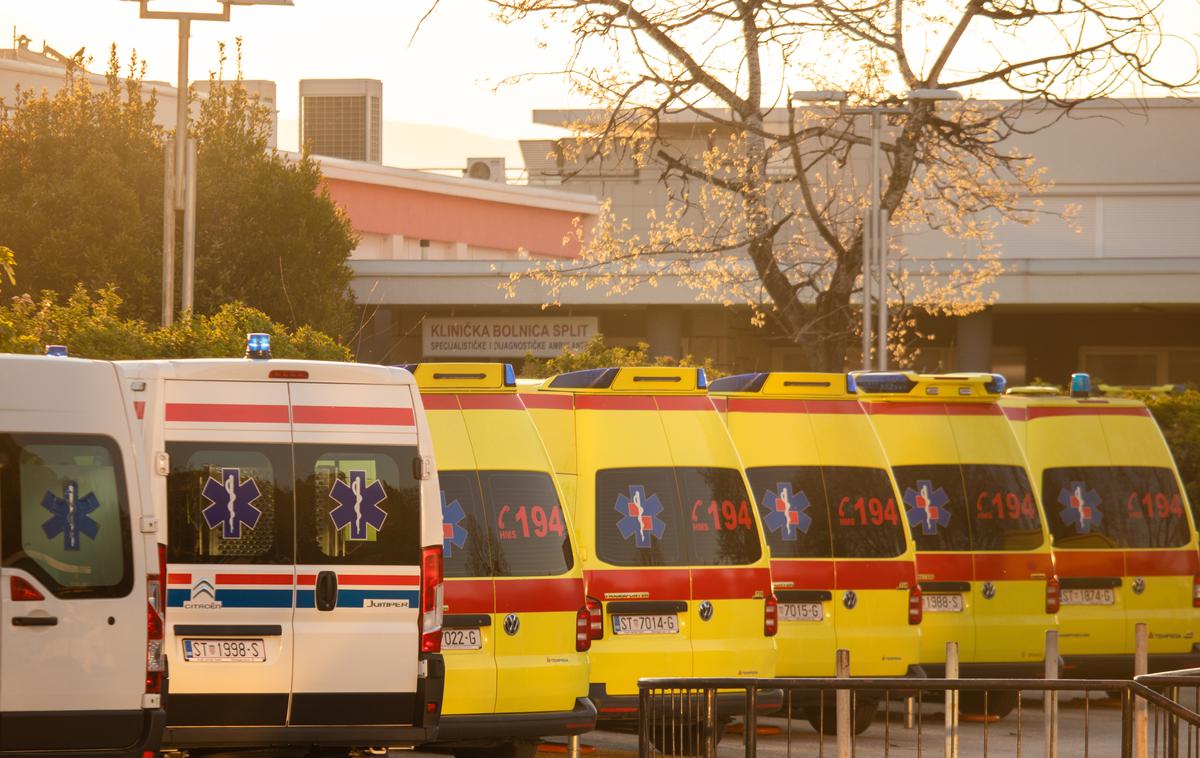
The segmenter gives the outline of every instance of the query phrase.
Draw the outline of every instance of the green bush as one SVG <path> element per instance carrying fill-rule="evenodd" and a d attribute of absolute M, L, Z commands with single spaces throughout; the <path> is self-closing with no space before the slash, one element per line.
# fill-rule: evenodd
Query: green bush
<path fill-rule="evenodd" d="M 1200 390 L 1188 389 L 1181 393 L 1159 394 L 1148 394 L 1139 397 L 1147 404 L 1161 428 L 1174 457 L 1194 512 L 1200 507 Z"/>
<path fill-rule="evenodd" d="M 634 348 L 610 347 L 605 343 L 603 335 L 594 336 L 578 353 L 565 347 L 561 355 L 548 359 L 539 359 L 528 353 L 519 372 L 522 377 L 543 378 L 566 372 L 594 368 L 645 366 L 662 366 L 702 367 L 710 379 L 722 375 L 712 364 L 711 357 L 698 363 L 691 354 L 677 360 L 664 356 L 648 359 L 649 343 L 639 341 Z"/>
<path fill-rule="evenodd" d="M 278 358 L 300 358 L 336 361 L 351 361 L 350 350 L 329 336 L 305 326 L 292 330 L 272 320 L 260 311 L 240 303 L 224 304 L 211 315 L 182 320 L 169 327 L 151 327 L 142 321 L 121 316 L 122 300 L 114 289 L 102 289 L 93 295 L 79 285 L 64 304 L 55 292 L 45 292 L 37 299 L 27 295 L 14 298 L 8 306 L 0 307 L 0 352 L 41 353 L 47 344 L 62 344 L 68 347 L 72 356 L 110 360 L 164 358 L 239 357 L 244 354 L 246 333 L 263 332 L 272 335 L 272 354 Z"/>

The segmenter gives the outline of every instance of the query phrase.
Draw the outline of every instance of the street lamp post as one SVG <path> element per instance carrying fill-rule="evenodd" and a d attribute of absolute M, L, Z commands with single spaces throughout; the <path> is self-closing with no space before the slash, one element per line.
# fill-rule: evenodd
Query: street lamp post
<path fill-rule="evenodd" d="M 876 297 L 878 320 L 877 326 L 876 363 L 878 370 L 886 370 L 888 366 L 887 338 L 889 315 L 888 311 L 887 246 L 888 219 L 883 207 L 881 193 L 881 135 L 884 115 L 893 114 L 911 114 L 911 107 L 885 106 L 844 107 L 848 97 L 846 92 L 830 91 L 798 91 L 790 93 L 792 101 L 837 103 L 839 112 L 846 115 L 869 115 L 871 119 L 870 194 L 870 209 L 864 223 L 862 262 L 863 293 L 862 346 L 862 362 L 864 370 L 870 370 L 871 364 L 872 296 Z M 913 89 L 907 95 L 908 102 L 927 101 L 961 100 L 961 93 L 943 89 Z"/>
<path fill-rule="evenodd" d="M 220 5 L 220 11 L 151 9 L 152 0 L 131 0 L 139 3 L 139 18 L 174 20 L 178 23 L 178 50 L 176 134 L 174 139 L 167 147 L 165 153 L 163 248 L 163 284 L 162 317 L 164 326 L 169 326 L 174 321 L 174 273 L 176 213 L 182 211 L 184 228 L 181 312 L 190 313 L 194 306 L 196 179 L 197 155 L 195 141 L 188 138 L 188 64 L 191 21 L 229 21 L 233 5 L 265 5 L 292 6 L 294 0 L 209 0 L 203 3 L 197 0 L 192 4 L 193 8 Z"/>

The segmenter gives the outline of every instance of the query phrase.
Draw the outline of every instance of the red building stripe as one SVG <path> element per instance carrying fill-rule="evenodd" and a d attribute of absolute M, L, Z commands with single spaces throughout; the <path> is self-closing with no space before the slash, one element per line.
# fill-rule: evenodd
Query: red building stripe
<path fill-rule="evenodd" d="M 219 403 L 166 403 L 165 420 L 169 422 L 208 422 L 231 423 L 269 423 L 286 424 L 290 422 L 288 405 L 217 404 Z"/>
<path fill-rule="evenodd" d="M 771 563 L 772 578 L 780 589 L 832 589 L 836 584 L 836 567 L 833 559 L 774 559 Z"/>
<path fill-rule="evenodd" d="M 714 411 L 715 409 L 710 399 L 706 396 L 663 396 L 654 397 L 659 411 Z"/>
<path fill-rule="evenodd" d="M 1022 553 L 974 553 L 974 579 L 980 581 L 1025 580 L 1032 579 L 1034 574 L 1040 574 L 1043 579 L 1048 578 L 1054 574 L 1054 561 L 1049 553 L 1024 552 Z"/>
<path fill-rule="evenodd" d="M 426 410 L 457 410 L 460 408 L 457 395 L 453 394 L 444 394 L 422 393 L 422 402 Z"/>
<path fill-rule="evenodd" d="M 581 578 L 540 578 L 538 579 L 496 579 L 495 584 L 495 599 L 496 613 L 523 612 L 575 612 L 585 605 L 584 584 Z"/>
<path fill-rule="evenodd" d="M 462 394 L 458 396 L 459 403 L 463 410 L 515 410 L 524 411 L 525 407 L 515 393 L 497 393 L 495 394 Z"/>
<path fill-rule="evenodd" d="M 691 597 L 691 572 L 687 569 L 604 569 L 585 571 L 587 594 L 604 601 L 607 593 L 626 593 L 640 595 L 628 599 L 671 600 L 685 600 Z"/>
<path fill-rule="evenodd" d="M 574 406 L 574 399 L 572 395 L 537 392 L 538 393 L 518 393 L 526 408 L 535 409 L 573 410 Z"/>
<path fill-rule="evenodd" d="M 1054 555 L 1058 577 L 1119 577 L 1125 575 L 1125 564 L 1123 552 L 1118 550 L 1088 551 L 1061 551 L 1055 550 Z"/>
<path fill-rule="evenodd" d="M 916 566 L 912 560 L 841 560 L 836 562 L 836 589 L 897 589 L 902 582 L 911 586 L 916 583 Z"/>
<path fill-rule="evenodd" d="M 215 578 L 215 584 L 220 585 L 281 585 L 292 586 L 295 577 L 291 574 L 266 574 L 216 573 Z"/>
<path fill-rule="evenodd" d="M 698 600 L 733 599 L 746 599 L 754 597 L 757 593 L 764 597 L 772 591 L 772 578 L 769 568 L 693 568 L 692 573 L 692 598 Z"/>
<path fill-rule="evenodd" d="M 616 410 L 639 411 L 654 411 L 658 409 L 653 396 L 643 395 L 592 395 L 583 394 L 575 396 L 575 407 L 579 410 Z"/>
<path fill-rule="evenodd" d="M 495 601 L 492 579 L 469 579 L 447 578 L 444 589 L 444 599 L 448 613 L 483 613 L 490 614 L 495 612 Z"/>
<path fill-rule="evenodd" d="M 381 426 L 413 427 L 415 423 L 413 408 L 405 407 L 320 406 L 293 406 L 294 422 L 298 424 Z"/>
<path fill-rule="evenodd" d="M 972 581 L 974 572 L 972 559 L 970 553 L 950 553 L 918 552 L 916 556 L 917 571 L 922 581 Z"/>
<path fill-rule="evenodd" d="M 1116 416 L 1151 417 L 1150 411 L 1146 407 L 1112 406 L 1081 406 L 1067 407 L 1029 407 L 1028 412 L 1028 420 L 1046 417 L 1107 415 Z"/>

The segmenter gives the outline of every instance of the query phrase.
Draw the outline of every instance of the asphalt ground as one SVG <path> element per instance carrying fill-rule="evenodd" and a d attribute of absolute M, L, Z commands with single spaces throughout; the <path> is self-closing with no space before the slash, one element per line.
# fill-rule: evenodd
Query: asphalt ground
<path fill-rule="evenodd" d="M 1058 754 L 1061 758 L 1120 756 L 1121 735 L 1121 701 L 1104 697 L 1099 693 L 1065 692 L 1059 694 L 1059 725 Z M 905 729 L 904 701 L 893 703 L 886 716 L 882 707 L 872 727 L 854 739 L 855 756 L 893 756 L 911 758 L 943 756 L 945 748 L 945 717 L 944 698 L 925 701 L 912 729 Z M 1002 720 L 988 723 L 959 720 L 959 756 L 1045 756 L 1042 693 L 1025 693 L 1022 697 L 1019 720 L 1017 710 Z M 819 735 L 804 719 L 768 718 L 759 720 L 758 756 L 836 756 L 836 737 Z M 631 731 L 598 730 L 583 736 L 584 754 L 593 758 L 624 758 L 637 755 L 637 735 Z M 1149 755 L 1163 755 L 1165 748 L 1165 724 L 1152 708 L 1149 717 Z M 742 737 L 736 724 L 719 745 L 718 756 L 744 756 Z M 1196 730 L 1180 729 L 1179 754 L 1196 756 L 1200 751 L 1200 737 Z M 1190 692 L 1180 700 L 1191 709 L 1195 707 L 1195 694 Z M 552 750 L 561 755 L 561 747 L 544 746 L 542 755 Z"/>

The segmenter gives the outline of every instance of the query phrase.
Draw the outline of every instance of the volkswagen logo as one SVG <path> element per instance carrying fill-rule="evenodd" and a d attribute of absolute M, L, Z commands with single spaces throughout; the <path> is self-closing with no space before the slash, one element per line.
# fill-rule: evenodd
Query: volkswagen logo
<path fill-rule="evenodd" d="M 699 605 L 699 615 L 701 619 L 706 622 L 712 618 L 714 612 L 714 608 L 711 602 L 706 600 Z"/>
<path fill-rule="evenodd" d="M 1132 583 L 1132 590 L 1137 595 L 1141 595 L 1145 590 L 1145 582 L 1143 577 L 1136 577 Z"/>
<path fill-rule="evenodd" d="M 994 598 L 996 594 L 996 589 L 993 583 L 989 581 L 984 583 L 982 587 L 982 594 L 984 598 L 990 600 Z"/>
<path fill-rule="evenodd" d="M 847 590 L 843 596 L 843 603 L 846 609 L 854 609 L 857 604 L 857 594 L 852 590 Z"/>
<path fill-rule="evenodd" d="M 515 614 L 511 613 L 506 615 L 503 622 L 504 631 L 510 636 L 514 636 L 518 633 L 520 626 L 520 622 L 519 617 Z"/>

